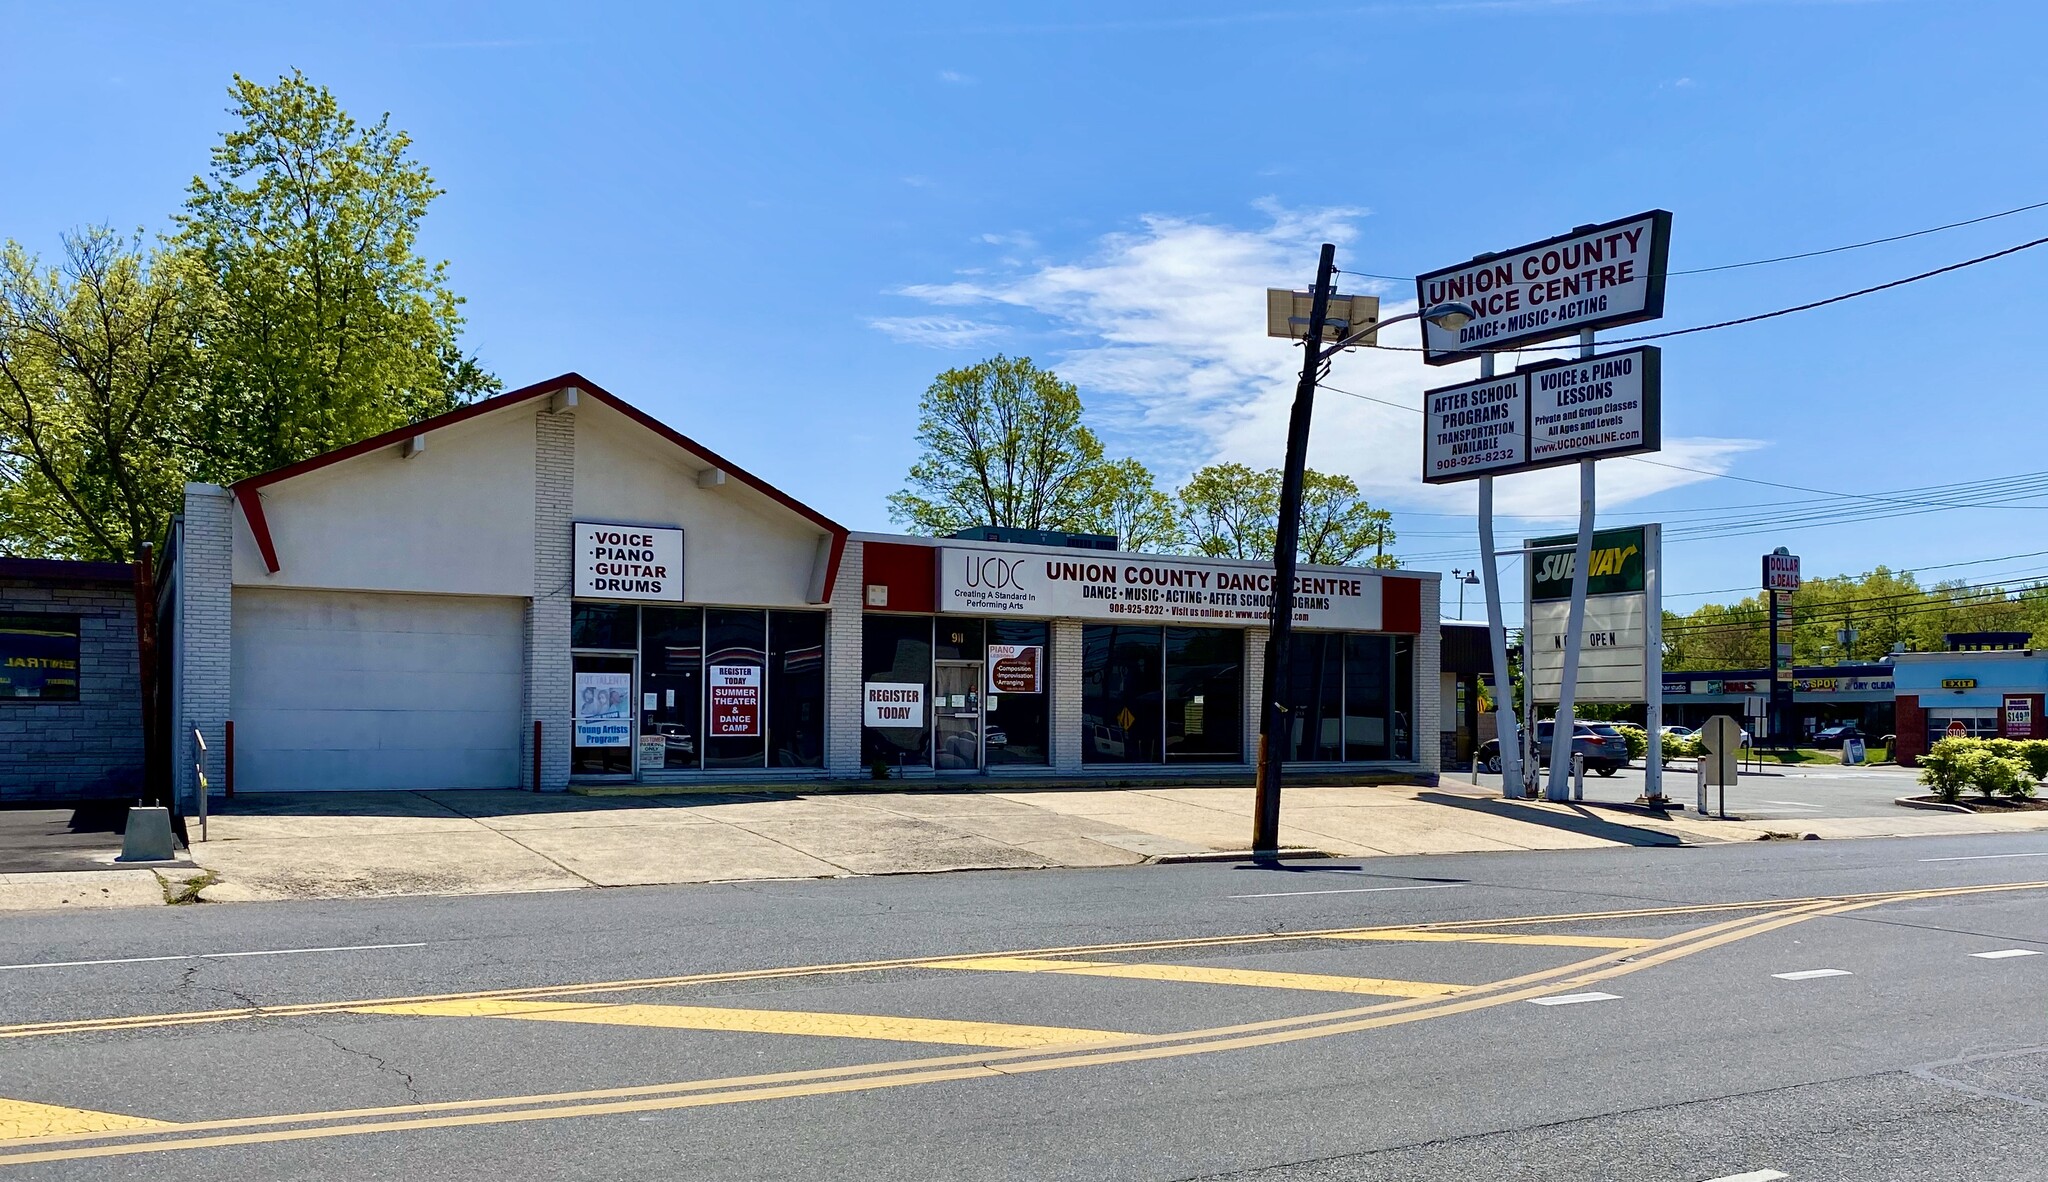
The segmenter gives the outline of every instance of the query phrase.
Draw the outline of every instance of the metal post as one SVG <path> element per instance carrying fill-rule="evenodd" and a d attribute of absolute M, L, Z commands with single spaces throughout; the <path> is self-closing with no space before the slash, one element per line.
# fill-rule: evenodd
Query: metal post
<path fill-rule="evenodd" d="M 1521 648 L 1523 676 L 1522 777 L 1519 787 L 1522 797 L 1533 796 L 1536 790 L 1540 757 L 1536 739 L 1537 721 L 1535 716 L 1532 637 L 1533 593 L 1533 563 L 1530 550 L 1522 551 L 1524 578 L 1524 627 L 1521 634 Z"/>
<path fill-rule="evenodd" d="M 543 722 L 537 718 L 533 721 L 532 734 L 532 773 L 531 790 L 537 792 L 542 791 L 543 741 Z"/>
<path fill-rule="evenodd" d="M 1584 801 L 1585 758 L 1583 753 L 1573 751 L 1571 759 L 1572 791 L 1572 800 L 1577 801 Z"/>
<path fill-rule="evenodd" d="M 1581 651 L 1595 509 L 1595 460 L 1580 460 L 1579 524 L 1576 542 L 1571 595 L 1566 629 L 1564 662 L 1553 726 L 1553 754 L 1546 798 L 1555 801 L 1568 800 L 1566 763 L 1557 758 L 1560 750 L 1568 751 L 1575 737 L 1574 698 Z M 1580 357 L 1590 357 L 1594 350 L 1594 333 L 1588 330 L 1580 333 Z"/>
<path fill-rule="evenodd" d="M 235 725 L 232 719 L 224 721 L 224 798 L 231 800 L 235 797 L 235 760 L 236 756 L 235 735 Z"/>
<path fill-rule="evenodd" d="M 1497 740 L 1501 754 L 1503 798 L 1518 798 L 1522 792 L 1522 766 L 1520 758 L 1520 730 L 1513 701 L 1513 691 L 1507 655 L 1494 526 L 1494 476 L 1482 475 L 1479 479 L 1478 505 L 1481 558 L 1491 655 L 1496 691 Z M 1481 380 L 1494 377 L 1495 355 L 1487 353 L 1481 355 Z M 1461 619 L 1463 586 L 1461 582 Z"/>
<path fill-rule="evenodd" d="M 1315 391 L 1323 356 L 1322 340 L 1334 272 L 1335 244 L 1325 243 L 1322 247 L 1304 344 L 1304 361 L 1290 418 L 1275 544 L 1270 629 L 1265 666 L 1265 705 L 1262 716 L 1254 818 L 1253 852 L 1269 858 L 1277 853 L 1287 718 L 1282 698 L 1286 688 L 1294 597 L 1293 591 L 1306 454 Z"/>
<path fill-rule="evenodd" d="M 1663 787 L 1662 726 L 1662 688 L 1661 525 L 1652 524 L 1645 527 L 1644 587 L 1646 610 L 1645 659 L 1645 720 L 1649 743 L 1645 772 L 1644 799 L 1646 803 L 1662 803 L 1666 799 Z"/>

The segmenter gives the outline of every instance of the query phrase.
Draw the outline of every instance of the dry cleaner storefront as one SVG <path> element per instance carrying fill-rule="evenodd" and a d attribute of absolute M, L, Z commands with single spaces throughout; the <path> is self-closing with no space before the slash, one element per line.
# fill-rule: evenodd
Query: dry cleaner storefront
<path fill-rule="evenodd" d="M 176 537 L 175 703 L 182 773 L 204 760 L 216 793 L 226 782 L 230 721 L 236 786 L 244 790 L 413 789 L 823 777 L 1094 776 L 1246 770 L 1255 749 L 1269 569 L 1250 562 L 854 534 L 579 376 L 566 375 L 232 486 L 190 486 Z M 1439 702 L 1436 574 L 1303 567 L 1286 745 L 1294 761 L 1434 773 Z"/>

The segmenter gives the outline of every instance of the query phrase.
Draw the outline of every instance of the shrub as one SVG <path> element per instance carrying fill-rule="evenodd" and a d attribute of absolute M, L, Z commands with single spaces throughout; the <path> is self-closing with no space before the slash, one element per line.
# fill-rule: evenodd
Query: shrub
<path fill-rule="evenodd" d="M 1978 754 L 1969 780 L 1987 801 L 2001 794 L 2016 801 L 2032 794 L 2034 783 L 2030 767 L 2024 759 L 1984 751 Z"/>
<path fill-rule="evenodd" d="M 2020 753 L 2028 764 L 2035 781 L 2048 780 L 2048 741 L 2040 740 L 2029 740 L 2019 743 Z"/>
<path fill-rule="evenodd" d="M 1627 748 L 1627 755 L 1630 760 L 1641 759 L 1648 751 L 1648 737 L 1645 728 L 1633 724 L 1619 723 L 1614 727 L 1624 738 Z"/>
<path fill-rule="evenodd" d="M 1972 739 L 1944 739 L 1935 743 L 1932 748 L 1919 759 L 1920 772 L 1919 781 L 1930 787 L 1938 798 L 1947 803 L 1955 803 L 1964 788 L 1970 784 L 1974 763 L 1985 757 Z"/>

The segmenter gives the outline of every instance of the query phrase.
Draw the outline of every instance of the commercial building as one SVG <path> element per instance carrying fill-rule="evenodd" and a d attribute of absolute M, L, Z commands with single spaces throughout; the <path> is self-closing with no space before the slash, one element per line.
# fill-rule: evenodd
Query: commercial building
<path fill-rule="evenodd" d="M 0 558 L 0 802 L 112 799 L 137 796 L 143 781 L 143 727 L 134 567 L 119 563 Z"/>
<path fill-rule="evenodd" d="M 1949 652 L 1896 654 L 1897 761 L 1913 767 L 1919 757 L 1943 737 L 2048 739 L 2048 724 L 2044 724 L 2044 694 L 2048 694 L 2048 650 L 1962 648 Z"/>
<path fill-rule="evenodd" d="M 1248 775 L 1255 753 L 1270 568 L 1262 563 L 1011 543 L 854 533 L 573 373 L 227 487 L 191 486 L 174 541 L 177 767 L 202 757 L 223 784 L 231 720 L 236 785 L 251 790 L 501 787 L 847 777 Z M 1439 767 L 1437 574 L 1302 567 L 1286 750 L 1299 763 L 1430 777 Z"/>
<path fill-rule="evenodd" d="M 1793 669 L 1793 713 L 1787 729 L 1802 738 L 1833 724 L 1854 723 L 1868 736 L 1886 735 L 1893 730 L 1894 668 L 1887 661 L 1826 666 L 1798 666 Z M 1663 677 L 1664 723 L 1698 728 L 1713 716 L 1724 715 L 1745 720 L 1745 702 L 1770 694 L 1770 671 L 1766 668 L 1703 671 L 1666 672 Z"/>

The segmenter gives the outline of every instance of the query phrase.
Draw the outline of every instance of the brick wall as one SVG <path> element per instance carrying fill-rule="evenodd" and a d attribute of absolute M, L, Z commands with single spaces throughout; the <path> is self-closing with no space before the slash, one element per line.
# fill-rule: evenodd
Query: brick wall
<path fill-rule="evenodd" d="M 1441 773 L 1442 695 L 1440 677 L 1442 647 L 1440 601 L 1440 583 L 1435 579 L 1419 580 L 1421 631 L 1417 638 L 1413 665 L 1415 718 L 1412 730 L 1412 744 L 1422 771 L 1427 777 Z"/>
<path fill-rule="evenodd" d="M 848 540 L 830 600 L 826 644 L 827 679 L 826 686 L 826 765 L 828 774 L 836 778 L 857 778 L 866 774 L 862 764 L 863 627 L 865 592 L 865 544 L 857 540 Z"/>
<path fill-rule="evenodd" d="M 177 666 L 172 734 L 168 742 L 178 798 L 189 816 L 197 811 L 194 765 L 200 754 L 191 734 L 195 729 L 204 736 L 206 776 L 211 794 L 224 793 L 225 722 L 230 708 L 232 644 L 232 557 L 236 511 L 229 491 L 216 485 L 188 484 L 185 489 L 183 530 L 180 541 L 176 615 Z"/>
<path fill-rule="evenodd" d="M 142 764 L 141 703 L 133 591 L 128 584 L 101 582 L 54 584 L 40 580 L 0 579 L 0 614 L 77 616 L 79 628 L 79 696 L 77 701 L 0 700 L 0 802 L 128 797 L 140 793 Z"/>
<path fill-rule="evenodd" d="M 563 791 L 568 785 L 571 761 L 571 712 L 573 696 L 571 648 L 571 610 L 574 587 L 573 543 L 576 425 L 573 407 L 556 411 L 544 405 L 535 417 L 534 594 L 526 610 L 526 682 L 527 734 L 521 760 L 520 783 L 544 791 Z M 543 727 L 540 783 L 534 786 L 530 730 L 536 720 Z"/>
<path fill-rule="evenodd" d="M 1259 753 L 1258 743 L 1265 705 L 1264 678 L 1268 656 L 1270 628 L 1247 628 L 1244 633 L 1244 660 L 1245 666 L 1244 689 L 1244 761 L 1256 767 Z"/>
<path fill-rule="evenodd" d="M 1927 715 L 1917 695 L 1900 695 L 1895 698 L 1895 723 L 1896 747 L 1893 756 L 1895 762 L 1908 767 L 1917 766 L 1917 757 L 1926 751 Z"/>

